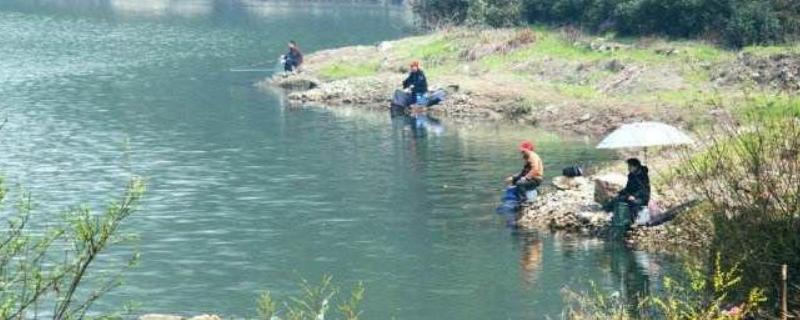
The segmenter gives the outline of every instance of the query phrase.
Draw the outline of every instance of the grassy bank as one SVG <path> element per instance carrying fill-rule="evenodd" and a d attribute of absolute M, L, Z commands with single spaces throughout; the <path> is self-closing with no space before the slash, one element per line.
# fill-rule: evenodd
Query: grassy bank
<path fill-rule="evenodd" d="M 331 88 L 348 88 L 355 92 L 366 82 L 377 88 L 361 100 L 384 104 L 403 76 L 408 62 L 420 59 L 433 87 L 458 86 L 460 95 L 444 104 L 439 112 L 477 118 L 508 119 L 540 125 L 547 128 L 589 134 L 603 134 L 622 122 L 645 119 L 655 119 L 684 125 L 690 129 L 719 121 L 719 117 L 736 114 L 745 97 L 758 97 L 762 99 L 785 99 L 798 89 L 800 46 L 794 45 L 744 48 L 740 51 L 733 51 L 696 41 L 671 41 L 655 38 L 603 38 L 587 36 L 575 30 L 537 27 L 506 29 L 473 29 L 455 28 L 383 43 L 375 47 L 349 47 L 310 54 L 305 67 L 307 75 L 318 79 L 325 94 L 296 96 L 297 100 L 330 104 L 350 103 L 347 94 Z"/>

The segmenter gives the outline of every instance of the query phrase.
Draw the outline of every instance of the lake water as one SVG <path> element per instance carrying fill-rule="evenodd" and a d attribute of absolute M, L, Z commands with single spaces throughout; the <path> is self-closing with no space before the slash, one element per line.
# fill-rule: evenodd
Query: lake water
<path fill-rule="evenodd" d="M 363 305 L 367 319 L 536 319 L 561 316 L 563 287 L 584 288 L 591 281 L 631 297 L 651 287 L 664 262 L 661 258 L 627 250 L 619 245 L 546 234 L 512 232 L 495 213 L 504 178 L 520 166 L 515 146 L 522 139 L 536 139 L 551 178 L 567 165 L 608 160 L 609 156 L 592 149 L 593 141 L 564 137 L 526 127 L 506 125 L 457 125 L 430 119 L 424 124 L 384 113 L 348 109 L 286 108 L 280 93 L 255 90 L 251 83 L 270 75 L 266 72 L 231 72 L 245 69 L 272 70 L 288 39 L 296 39 L 306 52 L 352 44 L 371 44 L 409 34 L 409 14 L 400 7 L 322 4 L 267 4 L 259 1 L 163 0 L 5 0 L 0 2 L 0 114 L 9 120 L 0 133 L 0 169 L 12 184 L 20 184 L 33 193 L 39 221 L 55 221 L 58 211 L 82 203 L 98 208 L 118 194 L 132 173 L 147 177 L 149 190 L 141 210 L 129 220 L 125 231 L 137 234 L 142 263 L 126 275 L 125 285 L 99 301 L 96 311 L 115 311 L 132 301 L 137 313 L 217 313 L 235 317 L 254 316 L 255 299 L 261 290 L 270 289 L 279 298 L 296 292 L 301 277 L 315 281 L 327 272 L 344 288 L 363 280 L 368 291 Z M 98 266 L 103 270 L 130 253 L 131 246 L 116 247 Z"/>

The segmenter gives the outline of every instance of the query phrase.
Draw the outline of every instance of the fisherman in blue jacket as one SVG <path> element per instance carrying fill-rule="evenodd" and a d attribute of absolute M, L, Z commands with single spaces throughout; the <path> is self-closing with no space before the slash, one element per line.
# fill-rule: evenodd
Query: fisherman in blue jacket
<path fill-rule="evenodd" d="M 424 73 L 421 69 L 419 61 L 413 61 L 410 66 L 410 72 L 407 78 L 403 82 L 403 89 L 410 90 L 411 95 L 410 104 L 427 105 L 427 99 L 425 95 L 428 91 L 428 86 L 426 77 Z"/>
<path fill-rule="evenodd" d="M 303 62 L 303 55 L 297 46 L 296 42 L 293 40 L 288 43 L 288 51 L 283 57 L 284 73 L 294 72 Z"/>

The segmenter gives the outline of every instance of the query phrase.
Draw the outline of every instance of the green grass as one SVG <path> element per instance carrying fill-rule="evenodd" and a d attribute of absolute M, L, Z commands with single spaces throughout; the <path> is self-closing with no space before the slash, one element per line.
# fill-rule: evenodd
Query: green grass
<path fill-rule="evenodd" d="M 800 43 L 796 44 L 773 46 L 751 46 L 747 47 L 742 50 L 743 52 L 758 56 L 768 56 L 778 54 L 800 54 Z"/>
<path fill-rule="evenodd" d="M 600 98 L 604 95 L 595 88 L 591 86 L 584 85 L 564 84 L 556 84 L 555 89 L 560 93 L 566 96 L 574 98 L 592 100 L 590 99 L 595 99 Z"/>
<path fill-rule="evenodd" d="M 330 80 L 335 80 L 349 78 L 356 78 L 376 75 L 379 67 L 377 63 L 360 63 L 352 64 L 354 63 L 335 62 L 325 66 L 319 71 L 319 75 L 324 78 Z"/>
<path fill-rule="evenodd" d="M 617 59 L 627 63 L 648 64 L 665 64 L 672 63 L 676 64 L 702 62 L 715 63 L 732 58 L 734 54 L 710 45 L 698 42 L 670 42 L 664 41 L 651 47 L 634 47 L 635 42 L 611 38 L 607 40 L 629 45 L 615 51 L 604 52 L 593 50 L 584 44 L 575 44 L 568 41 L 559 33 L 548 28 L 536 27 L 535 31 L 537 36 L 536 42 L 532 44 L 505 55 L 497 54 L 484 57 L 480 62 L 482 66 L 495 70 L 506 68 L 512 65 L 531 60 L 546 58 L 575 61 L 590 63 L 602 60 Z M 656 48 L 672 46 L 679 52 L 669 56 L 656 53 Z"/>
<path fill-rule="evenodd" d="M 757 119 L 764 120 L 777 119 L 789 117 L 800 117 L 800 97 L 791 95 L 759 93 L 761 94 L 751 95 L 746 98 L 746 102 L 736 108 L 736 115 L 741 118 L 748 119 Z"/>
<path fill-rule="evenodd" d="M 432 35 L 408 38 L 399 41 L 396 45 L 396 49 L 394 49 L 394 54 L 398 57 L 409 60 L 421 60 L 429 64 L 433 61 L 442 61 L 454 59 L 459 51 L 454 39 L 449 39 L 445 35 L 437 34 Z"/>
<path fill-rule="evenodd" d="M 687 43 L 679 49 L 683 55 L 690 62 L 699 62 L 699 61 L 711 63 L 717 63 L 728 59 L 732 59 L 734 55 L 733 53 L 704 43 Z"/>
<path fill-rule="evenodd" d="M 642 100 L 657 103 L 673 105 L 682 107 L 686 107 L 698 104 L 707 104 L 712 100 L 715 95 L 704 91 L 700 91 L 696 89 L 688 88 L 690 89 L 661 91 L 647 94 Z"/>

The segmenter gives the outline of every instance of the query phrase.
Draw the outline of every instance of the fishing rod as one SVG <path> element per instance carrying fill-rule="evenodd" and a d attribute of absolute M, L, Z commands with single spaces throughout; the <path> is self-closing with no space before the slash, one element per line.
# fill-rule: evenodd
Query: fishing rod
<path fill-rule="evenodd" d="M 229 72 L 274 72 L 276 69 L 274 65 L 271 66 L 267 65 L 249 65 L 245 66 L 233 67 L 229 69 Z"/>

